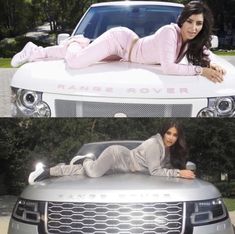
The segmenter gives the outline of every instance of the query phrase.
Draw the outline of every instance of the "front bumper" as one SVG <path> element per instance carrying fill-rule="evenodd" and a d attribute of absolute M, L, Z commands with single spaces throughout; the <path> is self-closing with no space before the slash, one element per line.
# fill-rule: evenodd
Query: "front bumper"
<path fill-rule="evenodd" d="M 166 99 L 124 98 L 82 96 L 76 95 L 66 95 L 45 93 L 41 93 L 41 102 L 47 105 L 50 113 L 50 117 L 196 117 L 200 110 L 207 106 L 207 99 L 170 99 L 172 98 Z M 25 116 L 18 104 L 16 101 L 12 103 L 12 116 Z M 30 114 L 33 111 L 23 111 Z"/>
<path fill-rule="evenodd" d="M 198 226 L 193 228 L 193 233 L 191 234 L 234 234 L 233 228 L 231 224 L 230 219 L 227 219 L 227 220 L 213 224 L 208 225 Z M 40 233 L 39 233 L 37 225 L 26 224 L 15 220 L 13 219 L 12 218 L 9 225 L 8 234 L 42 234 Z"/>
<path fill-rule="evenodd" d="M 234 234 L 233 228 L 231 224 L 230 219 L 227 219 L 227 220 L 213 224 L 202 226 L 200 226 L 194 227 L 193 232 L 193 234 Z"/>
<path fill-rule="evenodd" d="M 196 98 L 170 98 L 151 98 L 129 97 L 114 97 L 110 95 L 110 97 L 98 95 L 99 96 L 87 95 L 76 95 L 74 94 L 68 95 L 40 92 L 36 91 L 12 88 L 12 116 L 15 117 L 235 117 L 235 96 L 226 97 Z"/>
<path fill-rule="evenodd" d="M 8 234 L 39 234 L 38 230 L 38 226 L 36 225 L 28 224 L 21 222 L 15 220 L 11 218 L 9 225 L 8 232 Z"/>

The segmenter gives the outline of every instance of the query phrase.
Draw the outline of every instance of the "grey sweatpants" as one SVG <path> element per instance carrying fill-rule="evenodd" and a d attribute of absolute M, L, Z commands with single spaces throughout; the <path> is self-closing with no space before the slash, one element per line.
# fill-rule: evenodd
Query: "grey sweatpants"
<path fill-rule="evenodd" d="M 99 177 L 104 175 L 104 174 L 124 172 L 132 172 L 134 171 L 134 167 L 131 159 L 130 150 L 127 148 L 123 146 L 117 145 L 112 145 L 104 150 L 98 158 L 98 159 L 94 160 L 90 159 L 85 159 L 83 163 L 83 165 L 79 164 L 75 165 L 61 165 L 50 168 L 50 176 L 76 175 L 86 174 L 89 177 Z"/>

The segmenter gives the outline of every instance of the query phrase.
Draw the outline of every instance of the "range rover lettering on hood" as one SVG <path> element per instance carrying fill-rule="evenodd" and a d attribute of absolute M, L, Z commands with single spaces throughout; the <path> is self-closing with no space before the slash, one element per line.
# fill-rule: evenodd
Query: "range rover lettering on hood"
<path fill-rule="evenodd" d="M 113 201 L 111 200 L 120 201 L 130 201 L 132 200 L 136 201 L 140 201 L 143 199 L 153 200 L 156 199 L 168 199 L 172 196 L 168 193 L 150 193 L 146 192 L 146 193 L 141 192 L 137 193 L 130 192 L 120 193 L 112 194 L 114 193 L 98 193 L 97 191 L 95 192 L 90 193 L 84 192 L 85 193 L 79 192 L 79 194 L 58 194 L 58 197 L 63 200 L 76 200 L 77 202 L 81 202 L 89 200 L 90 201 Z"/>
<path fill-rule="evenodd" d="M 177 87 L 156 88 L 144 87 L 139 88 L 133 87 L 127 87 L 123 89 L 124 92 L 128 94 L 139 94 L 137 93 L 144 94 L 157 94 L 161 93 L 174 94 L 188 94 L 189 92 L 188 88 L 186 87 L 181 87 L 175 88 Z M 72 85 L 58 84 L 57 86 L 57 90 L 64 91 L 69 91 L 70 93 L 83 92 L 102 93 L 113 93 L 118 92 L 115 87 L 95 86 L 80 86 Z"/>

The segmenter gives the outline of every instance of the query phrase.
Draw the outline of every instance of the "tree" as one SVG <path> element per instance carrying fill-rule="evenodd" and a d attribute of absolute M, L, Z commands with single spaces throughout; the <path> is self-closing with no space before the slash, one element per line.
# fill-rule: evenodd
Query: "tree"
<path fill-rule="evenodd" d="M 39 17 L 42 20 L 46 21 L 50 23 L 51 31 L 56 32 L 59 30 L 65 31 L 75 27 L 81 17 L 87 9 L 92 2 L 92 1 L 85 0 L 81 1 L 69 0 L 32 0 L 32 5 L 34 9 L 38 12 L 40 12 Z"/>
<path fill-rule="evenodd" d="M 190 159 L 198 165 L 198 170 L 199 174 L 203 175 L 209 175 L 213 177 L 219 177 L 221 172 L 229 172 L 235 170 L 235 159 L 231 156 L 234 152 L 235 148 L 235 142 L 234 140 L 235 134 L 233 130 L 231 130 L 235 128 L 235 121 L 227 119 L 226 121 L 219 119 L 199 119 L 193 120 L 189 119 L 187 125 L 186 133 L 190 148 Z"/>
<path fill-rule="evenodd" d="M 34 21 L 32 20 L 33 16 L 33 14 L 30 1 L 24 0 L 25 1 L 19 0 L 0 0 L 1 7 L 0 24 L 0 39 L 7 37 L 15 36 L 23 33 L 27 31 L 34 26 Z"/>

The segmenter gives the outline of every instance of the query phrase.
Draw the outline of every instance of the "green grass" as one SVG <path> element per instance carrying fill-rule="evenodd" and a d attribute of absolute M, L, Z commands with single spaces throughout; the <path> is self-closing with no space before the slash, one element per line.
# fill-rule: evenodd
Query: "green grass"
<path fill-rule="evenodd" d="M 225 203 L 228 210 L 229 211 L 235 211 L 235 198 L 225 198 L 223 199 Z"/>
<path fill-rule="evenodd" d="M 235 56 L 235 50 L 226 51 L 224 50 L 220 50 L 216 51 L 212 51 L 216 54 L 222 56 Z"/>
<path fill-rule="evenodd" d="M 11 58 L 0 58 L 0 68 L 11 68 L 11 65 L 10 64 Z"/>

